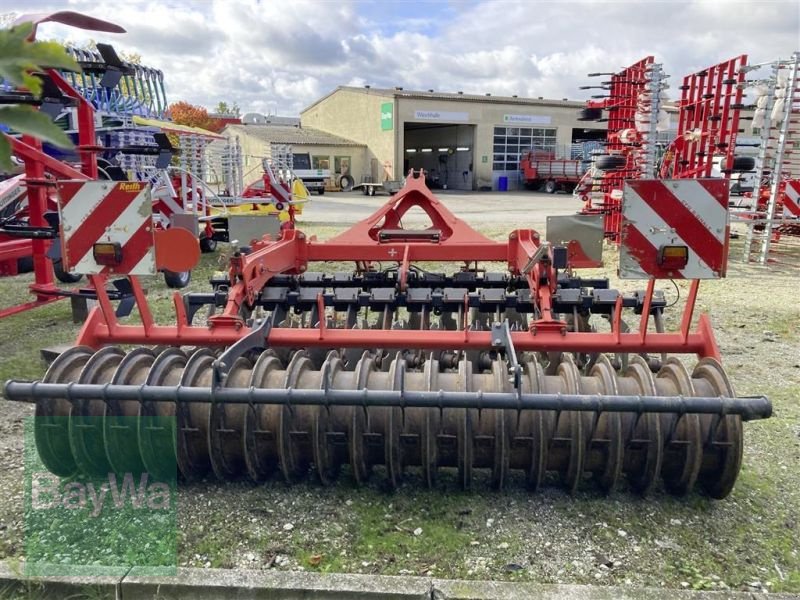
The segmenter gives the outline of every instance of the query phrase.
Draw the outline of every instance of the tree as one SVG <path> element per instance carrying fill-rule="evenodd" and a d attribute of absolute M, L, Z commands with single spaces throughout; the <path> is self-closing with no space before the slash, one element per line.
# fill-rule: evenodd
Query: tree
<path fill-rule="evenodd" d="M 26 88 L 36 99 L 41 95 L 43 81 L 31 74 L 50 68 L 74 71 L 80 71 L 80 67 L 64 50 L 59 44 L 51 42 L 31 42 L 29 38 L 33 27 L 33 23 L 23 23 L 16 27 L 0 30 L 0 79 L 4 79 L 17 87 Z M 0 108 L 0 123 L 17 132 L 31 135 L 62 148 L 71 148 L 73 144 L 63 131 L 55 125 L 47 115 L 28 105 L 11 104 Z M 7 171 L 13 170 L 10 145 L 4 135 L 0 134 L 0 169 Z"/>
<path fill-rule="evenodd" d="M 227 102 L 223 101 L 219 101 L 213 112 L 216 114 L 233 117 L 240 117 L 241 113 L 240 108 L 235 101 L 230 107 Z"/>
<path fill-rule="evenodd" d="M 221 129 L 220 124 L 209 116 L 208 110 L 200 106 L 193 105 L 185 101 L 180 101 L 170 105 L 169 112 L 174 123 L 193 127 L 197 127 L 216 132 Z"/>

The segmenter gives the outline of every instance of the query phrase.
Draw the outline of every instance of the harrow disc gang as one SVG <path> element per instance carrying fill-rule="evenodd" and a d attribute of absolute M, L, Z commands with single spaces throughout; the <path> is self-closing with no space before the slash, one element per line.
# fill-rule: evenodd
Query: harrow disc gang
<path fill-rule="evenodd" d="M 142 348 L 126 353 L 112 346 L 96 352 L 77 346 L 58 357 L 45 375 L 44 383 L 139 385 L 176 390 L 171 402 L 141 399 L 37 398 L 35 436 L 39 454 L 48 469 L 59 476 L 104 475 L 109 471 L 158 471 L 166 456 L 174 459 L 183 478 L 190 480 L 212 474 L 224 480 L 248 477 L 257 483 L 277 474 L 291 483 L 313 472 L 324 485 L 332 482 L 347 465 L 355 482 L 364 483 L 376 467 L 383 471 L 390 487 L 398 486 L 407 468 L 415 468 L 429 487 L 435 484 L 440 468 L 455 468 L 460 485 L 469 489 L 475 468 L 489 470 L 493 487 L 503 488 L 513 471 L 521 472 L 532 491 L 555 477 L 572 493 L 588 478 L 607 493 L 624 477 L 633 490 L 646 494 L 661 477 L 668 492 L 686 495 L 697 483 L 710 497 L 725 498 L 734 485 L 742 460 L 742 416 L 693 412 L 510 409 L 459 407 L 346 406 L 317 403 L 190 402 L 179 399 L 180 388 L 211 388 L 215 355 L 205 348 L 189 354 L 173 347 L 158 353 Z M 287 390 L 286 394 L 308 390 L 375 390 L 413 392 L 513 392 L 507 363 L 499 358 L 480 366 L 462 357 L 457 363 L 439 361 L 432 355 L 412 371 L 401 353 L 382 359 L 367 350 L 350 370 L 335 350 L 328 353 L 319 369 L 305 350 L 282 358 L 269 350 L 255 357 L 237 358 L 223 383 L 226 389 Z M 633 355 L 624 371 L 618 373 L 603 355 L 583 374 L 569 354 L 563 354 L 551 376 L 531 354 L 522 358 L 521 393 L 557 395 L 733 398 L 733 388 L 718 361 L 703 358 L 690 374 L 680 361 L 669 357 L 655 376 L 643 358 Z M 175 417 L 176 429 L 154 426 L 159 417 Z"/>

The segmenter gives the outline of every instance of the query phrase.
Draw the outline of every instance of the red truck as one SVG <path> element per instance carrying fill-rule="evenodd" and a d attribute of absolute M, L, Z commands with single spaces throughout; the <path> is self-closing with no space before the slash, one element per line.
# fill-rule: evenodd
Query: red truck
<path fill-rule="evenodd" d="M 579 159 L 557 159 L 554 152 L 543 150 L 530 150 L 523 155 L 520 164 L 520 168 L 525 186 L 529 189 L 538 189 L 543 185 L 546 193 L 554 193 L 559 189 L 563 189 L 568 192 L 572 191 L 588 168 L 589 162 Z"/>

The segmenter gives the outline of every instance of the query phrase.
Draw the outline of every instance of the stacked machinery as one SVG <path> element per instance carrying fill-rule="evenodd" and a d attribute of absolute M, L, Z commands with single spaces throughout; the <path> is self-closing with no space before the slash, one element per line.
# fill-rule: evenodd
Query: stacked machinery
<path fill-rule="evenodd" d="M 769 71 L 766 77 L 753 81 L 756 97 L 756 105 L 752 125 L 754 132 L 758 133 L 760 139 L 759 150 L 755 167 L 755 200 L 751 211 L 740 214 L 746 218 L 749 226 L 744 249 L 744 260 L 749 261 L 754 253 L 758 263 L 765 264 L 769 257 L 772 243 L 780 240 L 782 236 L 800 236 L 800 160 L 798 156 L 800 113 L 800 52 L 796 52 L 788 59 L 748 67 L 748 73 L 768 67 Z"/>
<path fill-rule="evenodd" d="M 1 101 L 9 103 L 33 103 L 60 123 L 77 144 L 75 152 L 65 153 L 27 137 L 6 136 L 17 159 L 25 164 L 25 174 L 9 178 L 0 184 L 0 275 L 15 275 L 21 270 L 35 270 L 35 282 L 31 287 L 35 301 L 0 310 L 1 318 L 68 296 L 94 296 L 90 290 L 62 290 L 55 285 L 54 276 L 64 283 L 76 283 L 83 273 L 75 263 L 70 271 L 58 250 L 63 244 L 50 244 L 59 237 L 58 208 L 61 180 L 96 180 L 140 182 L 152 203 L 152 229 L 185 228 L 199 238 L 202 251 L 214 251 L 217 239 L 228 239 L 227 225 L 220 230 L 218 223 L 227 223 L 227 213 L 239 203 L 258 213 L 266 205 L 295 204 L 289 186 L 267 171 L 263 180 L 271 182 L 266 193 L 242 193 L 241 155 L 234 141 L 223 150 L 222 177 L 236 195 L 218 194 L 205 182 L 209 177 L 208 144 L 220 136 L 160 120 L 166 109 L 162 72 L 122 61 L 111 46 L 97 43 L 97 51 L 69 49 L 82 67 L 82 73 L 67 73 L 49 69 L 41 75 L 44 91 L 41 101 L 33 101 L 25 90 L 4 90 Z M 67 11 L 33 17 L 36 25 L 49 20 L 100 31 L 125 32 L 121 27 Z M 163 268 L 165 280 L 172 287 L 187 286 L 190 272 Z M 178 137 L 178 166 L 169 166 L 176 151 L 164 130 Z M 127 286 L 116 295 L 129 294 Z"/>

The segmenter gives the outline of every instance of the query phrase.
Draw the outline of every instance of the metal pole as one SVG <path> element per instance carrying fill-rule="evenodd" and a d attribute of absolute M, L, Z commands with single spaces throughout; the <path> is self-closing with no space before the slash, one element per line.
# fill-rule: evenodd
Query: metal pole
<path fill-rule="evenodd" d="M 794 52 L 792 59 L 790 75 L 787 80 L 781 128 L 776 147 L 774 164 L 772 172 L 772 182 L 770 190 L 770 196 L 767 209 L 767 222 L 762 240 L 759 261 L 762 265 L 766 264 L 770 248 L 775 209 L 783 166 L 784 154 L 789 128 L 795 88 L 797 84 L 798 67 L 800 66 L 800 52 Z"/>
<path fill-rule="evenodd" d="M 362 406 L 366 407 L 503 409 L 602 412 L 656 413 L 740 415 L 744 421 L 771 417 L 772 412 L 771 402 L 763 396 L 729 398 L 723 397 L 648 396 L 630 395 L 531 394 L 512 392 L 462 392 L 444 391 L 308 389 L 221 388 L 170 386 L 63 383 L 25 382 L 10 380 L 5 383 L 4 395 L 8 400 L 21 401 L 48 399 L 159 402 L 180 402 L 327 406 Z"/>

